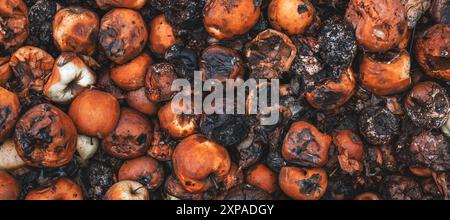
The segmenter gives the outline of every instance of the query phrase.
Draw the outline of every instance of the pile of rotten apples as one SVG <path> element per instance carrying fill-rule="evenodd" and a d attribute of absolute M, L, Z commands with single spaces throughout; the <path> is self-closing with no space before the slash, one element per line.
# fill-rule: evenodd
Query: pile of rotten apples
<path fill-rule="evenodd" d="M 0 199 L 55 200 L 106 199 L 110 200 L 187 199 L 247 200 L 266 199 L 329 200 L 356 199 L 360 200 L 449 199 L 450 177 L 450 83 L 450 12 L 450 1 L 444 0 L 133 0 L 0 0 Z M 276 107 L 281 116 L 275 125 L 262 125 L 263 114 L 175 114 L 171 107 L 173 81 L 180 78 L 192 81 L 196 70 L 200 70 L 203 79 L 280 79 L 280 102 Z M 249 93 L 246 98 L 249 104 L 257 94 Z"/>

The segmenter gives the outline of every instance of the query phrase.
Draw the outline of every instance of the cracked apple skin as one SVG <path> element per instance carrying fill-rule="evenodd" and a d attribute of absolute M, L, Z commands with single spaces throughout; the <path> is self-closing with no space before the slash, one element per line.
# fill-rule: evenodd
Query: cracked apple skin
<path fill-rule="evenodd" d="M 29 30 L 28 9 L 25 3 L 21 0 L 0 0 L 0 49 L 12 52 L 23 44 L 26 40 L 29 34 Z"/>
<path fill-rule="evenodd" d="M 115 8 L 110 11 L 101 19 L 99 35 L 99 45 L 103 50 L 109 59 L 118 64 L 123 64 L 129 61 L 139 55 L 145 47 L 148 37 L 148 33 L 145 22 L 139 13 L 131 9 L 119 8 Z"/>
<path fill-rule="evenodd" d="M 378 52 L 385 52 L 397 46 L 407 32 L 407 28 L 406 11 L 400 0 L 392 0 L 388 1 L 384 0 L 350 0 L 345 16 L 345 20 L 352 25 L 355 31 L 357 42 L 369 51 Z"/>
<path fill-rule="evenodd" d="M 74 124 L 68 115 L 53 105 L 47 104 L 40 104 L 27 111 L 17 122 L 14 134 L 14 139 L 17 152 L 22 159 L 27 165 L 37 167 L 59 167 L 68 163 L 72 160 L 76 150 L 77 136 L 77 131 Z"/>

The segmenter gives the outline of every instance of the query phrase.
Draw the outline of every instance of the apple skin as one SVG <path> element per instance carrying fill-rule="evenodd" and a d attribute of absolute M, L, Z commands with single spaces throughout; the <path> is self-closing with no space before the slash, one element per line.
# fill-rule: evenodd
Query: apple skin
<path fill-rule="evenodd" d="M 134 181 L 125 180 L 116 183 L 106 192 L 104 200 L 150 200 L 150 196 L 147 190 L 143 185 L 138 182 Z"/>

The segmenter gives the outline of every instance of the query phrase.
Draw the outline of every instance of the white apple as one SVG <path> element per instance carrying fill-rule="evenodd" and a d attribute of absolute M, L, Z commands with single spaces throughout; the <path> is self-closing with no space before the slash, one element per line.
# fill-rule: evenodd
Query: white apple
<path fill-rule="evenodd" d="M 14 141 L 11 139 L 7 139 L 4 143 L 0 145 L 0 170 L 12 170 L 17 169 L 22 167 L 26 164 L 25 163 L 18 154 L 16 150 Z"/>
<path fill-rule="evenodd" d="M 84 162 L 88 160 L 94 156 L 97 151 L 99 144 L 99 139 L 95 137 L 91 137 L 84 135 L 79 134 L 77 138 L 77 148 L 76 146 L 77 151 L 81 158 Z"/>

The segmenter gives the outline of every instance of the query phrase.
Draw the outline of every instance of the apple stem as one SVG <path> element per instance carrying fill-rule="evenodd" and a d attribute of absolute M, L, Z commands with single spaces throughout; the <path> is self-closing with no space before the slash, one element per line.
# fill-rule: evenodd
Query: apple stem
<path fill-rule="evenodd" d="M 145 186 L 141 186 L 141 187 L 136 188 L 138 189 L 133 190 L 133 194 L 136 194 L 138 190 L 143 189 L 141 188 L 145 188 Z"/>

